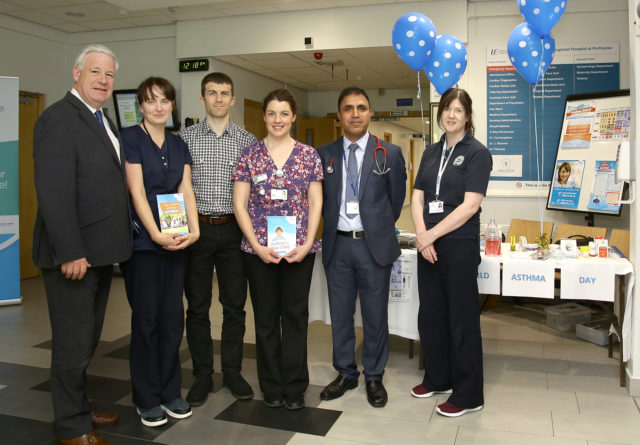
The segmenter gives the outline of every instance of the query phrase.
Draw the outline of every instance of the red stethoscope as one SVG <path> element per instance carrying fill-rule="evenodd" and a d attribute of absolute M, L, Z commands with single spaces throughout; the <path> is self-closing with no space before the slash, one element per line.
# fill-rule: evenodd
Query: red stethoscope
<path fill-rule="evenodd" d="M 372 170 L 375 174 L 382 175 L 387 174 L 391 169 L 386 167 L 387 154 L 386 149 L 381 145 L 378 137 L 374 135 L 377 144 L 374 150 L 374 158 L 376 165 L 376 169 Z M 378 150 L 382 150 L 384 158 L 382 168 L 380 168 L 379 162 L 377 158 L 377 154 Z M 334 172 L 334 166 L 333 168 L 334 161 L 332 157 L 329 165 L 326 172 L 330 174 Z"/>

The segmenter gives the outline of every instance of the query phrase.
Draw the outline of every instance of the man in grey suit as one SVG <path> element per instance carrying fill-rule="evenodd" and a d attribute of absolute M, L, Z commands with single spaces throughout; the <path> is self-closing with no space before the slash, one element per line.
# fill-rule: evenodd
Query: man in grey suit
<path fill-rule="evenodd" d="M 37 121 L 34 130 L 34 147 L 35 181 L 38 203 L 38 210 L 34 231 L 33 257 L 35 264 L 41 268 L 48 303 L 52 335 L 51 387 L 58 441 L 62 445 L 110 444 L 94 432 L 92 427 L 114 423 L 118 418 L 118 413 L 101 413 L 92 409 L 86 394 L 86 370 L 100 338 L 112 276 L 112 264 L 129 259 L 132 247 L 128 195 L 118 133 L 112 121 L 102 113 L 102 107 L 111 96 L 117 65 L 114 53 L 102 45 L 90 45 L 81 51 L 73 68 L 74 88 L 65 97 L 48 108 Z"/>
<path fill-rule="evenodd" d="M 372 113 L 367 92 L 354 86 L 342 90 L 338 100 L 338 117 L 344 130 L 344 137 L 318 148 L 324 168 L 322 258 L 327 277 L 333 342 L 333 365 L 340 375 L 321 391 L 320 399 L 329 400 L 340 397 L 348 390 L 356 387 L 359 374 L 355 359 L 355 344 L 354 317 L 356 298 L 360 298 L 364 332 L 364 343 L 362 357 L 368 401 L 373 407 L 384 407 L 387 401 L 387 395 L 382 379 L 388 355 L 388 329 L 387 312 L 390 275 L 393 262 L 400 256 L 400 250 L 395 231 L 395 223 L 401 212 L 406 192 L 406 173 L 405 164 L 400 147 L 380 140 L 367 131 Z"/>

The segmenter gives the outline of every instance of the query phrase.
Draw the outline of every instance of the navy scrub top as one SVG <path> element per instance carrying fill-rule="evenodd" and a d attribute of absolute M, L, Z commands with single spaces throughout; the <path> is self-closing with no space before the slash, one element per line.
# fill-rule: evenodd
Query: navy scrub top
<path fill-rule="evenodd" d="M 178 136 L 166 131 L 164 145 L 161 149 L 154 143 L 149 135 L 139 126 L 135 125 L 124 129 L 120 133 L 123 144 L 124 152 L 127 161 L 133 164 L 141 164 L 143 175 L 143 180 L 148 202 L 158 227 L 160 227 L 156 195 L 160 194 L 177 193 L 177 189 L 183 178 L 184 166 L 193 162 L 186 143 Z M 137 215 L 132 204 L 132 219 L 139 227 L 139 234 L 134 233 L 133 251 L 149 250 L 161 253 L 170 253 L 159 245 L 153 242 Z M 163 167 L 167 162 L 168 168 Z"/>
<path fill-rule="evenodd" d="M 490 173 L 492 168 L 492 156 L 485 146 L 474 138 L 470 133 L 466 132 L 463 138 L 455 145 L 453 153 L 447 164 L 441 179 L 439 198 L 443 203 L 444 212 L 440 213 L 430 214 L 428 203 L 435 199 L 436 182 L 441 159 L 445 135 L 437 143 L 427 147 L 423 155 L 414 185 L 414 189 L 422 190 L 424 194 L 424 220 L 427 229 L 431 229 L 448 215 L 463 202 L 465 192 L 474 192 L 486 195 Z M 442 238 L 463 239 L 471 239 L 479 237 L 481 208 L 467 222 L 457 229 Z"/>

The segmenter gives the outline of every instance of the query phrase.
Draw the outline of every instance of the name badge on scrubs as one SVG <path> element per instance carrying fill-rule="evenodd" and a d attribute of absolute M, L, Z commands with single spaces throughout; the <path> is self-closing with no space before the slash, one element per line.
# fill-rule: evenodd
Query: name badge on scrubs
<path fill-rule="evenodd" d="M 439 213 L 443 213 L 443 201 L 438 200 L 434 200 L 430 202 L 429 203 L 429 213 L 432 214 Z"/>
<path fill-rule="evenodd" d="M 254 183 L 257 184 L 266 180 L 267 179 L 267 175 L 265 173 L 254 176 L 253 179 Z"/>
<path fill-rule="evenodd" d="M 287 189 L 277 189 L 273 188 L 275 189 L 271 189 L 271 199 L 274 200 L 287 200 Z"/>
<path fill-rule="evenodd" d="M 351 201 L 346 202 L 346 213 L 350 215 L 358 215 L 359 213 L 359 202 L 355 200 Z"/>

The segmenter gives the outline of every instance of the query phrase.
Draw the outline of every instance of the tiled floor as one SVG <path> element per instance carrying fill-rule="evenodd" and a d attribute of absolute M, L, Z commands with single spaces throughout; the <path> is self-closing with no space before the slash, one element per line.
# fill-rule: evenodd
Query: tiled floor
<path fill-rule="evenodd" d="M 368 406 L 363 385 L 334 401 L 320 402 L 319 392 L 335 375 L 331 365 L 331 329 L 319 321 L 309 325 L 309 365 L 311 384 L 306 396 L 308 408 L 296 412 L 266 408 L 258 398 L 252 401 L 236 401 L 221 384 L 220 374 L 215 376 L 215 392 L 204 406 L 196 408 L 191 418 L 153 429 L 142 426 L 131 402 L 128 362 L 129 309 L 124 294 L 122 279 L 115 277 L 101 343 L 89 370 L 89 392 L 95 406 L 103 410 L 117 410 L 122 418 L 116 425 L 100 429 L 100 433 L 116 445 L 151 444 L 187 445 L 208 443 L 223 444 L 345 444 L 486 444 L 569 445 L 640 444 L 640 400 L 627 396 L 625 390 L 619 387 L 617 361 L 606 357 L 606 349 L 579 340 L 572 334 L 563 334 L 544 326 L 544 312 L 535 305 L 516 305 L 505 303 L 482 314 L 484 350 L 486 406 L 482 411 L 455 419 L 443 418 L 435 413 L 435 405 L 444 398 L 416 399 L 409 395 L 410 388 L 422 380 L 417 357 L 409 359 L 407 340 L 392 336 L 389 361 L 384 380 L 389 394 L 389 404 L 381 410 Z M 0 445 L 55 444 L 49 388 L 50 330 L 41 279 L 30 279 L 22 282 L 23 305 L 0 307 Z M 257 391 L 253 322 L 249 305 L 243 374 Z M 183 387 L 186 391 L 192 381 L 188 351 L 183 343 Z M 212 307 L 213 337 L 220 339 L 221 308 L 217 303 Z"/>

